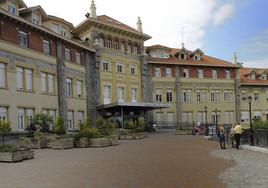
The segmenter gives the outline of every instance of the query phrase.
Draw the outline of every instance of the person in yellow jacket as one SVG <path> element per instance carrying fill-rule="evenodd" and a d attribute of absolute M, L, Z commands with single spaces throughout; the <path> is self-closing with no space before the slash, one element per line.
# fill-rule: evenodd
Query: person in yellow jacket
<path fill-rule="evenodd" d="M 239 149 L 240 143 L 240 139 L 242 132 L 242 128 L 239 122 L 238 122 L 234 129 L 234 136 L 236 145 L 235 143 L 236 150 L 237 149 Z"/>

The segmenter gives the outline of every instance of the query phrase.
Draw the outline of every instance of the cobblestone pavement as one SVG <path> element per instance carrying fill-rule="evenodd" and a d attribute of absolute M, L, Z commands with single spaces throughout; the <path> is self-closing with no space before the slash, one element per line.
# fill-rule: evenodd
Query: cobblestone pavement
<path fill-rule="evenodd" d="M 220 174 L 220 178 L 228 185 L 227 188 L 268 188 L 268 155 L 258 152 L 245 149 L 239 150 L 232 149 L 228 149 L 223 152 L 220 150 L 216 150 L 212 152 L 212 155 L 221 158 L 235 161 L 236 165 L 228 169 Z"/>
<path fill-rule="evenodd" d="M 62 151 L 60 150 L 36 150 L 36 159 L 12 164 L 0 163 L 0 188 L 223 188 L 227 186 L 218 178 L 219 174 L 235 164 L 231 161 L 212 156 L 210 153 L 218 147 L 218 143 L 205 140 L 201 137 L 195 136 L 181 136 L 170 134 L 152 134 L 147 139 L 134 141 L 121 141 L 119 146 L 103 148 L 74 149 Z M 221 151 L 216 151 L 216 157 Z"/>

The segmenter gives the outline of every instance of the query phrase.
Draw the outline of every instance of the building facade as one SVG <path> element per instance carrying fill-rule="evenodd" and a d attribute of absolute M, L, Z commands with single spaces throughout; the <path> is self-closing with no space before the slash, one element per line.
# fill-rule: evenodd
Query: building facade
<path fill-rule="evenodd" d="M 13 131 L 24 131 L 31 122 L 34 115 L 38 113 L 46 113 L 54 120 L 58 115 L 64 118 L 67 130 L 71 131 L 79 129 L 79 125 L 87 118 L 95 118 L 100 115 L 107 117 L 113 117 L 123 125 L 124 117 L 136 117 L 144 114 L 147 121 L 155 122 L 161 126 L 177 126 L 190 125 L 194 122 L 222 123 L 229 124 L 241 120 L 245 125 L 249 122 L 247 98 L 250 94 L 253 98 L 253 113 L 255 118 L 267 119 L 268 110 L 267 105 L 268 91 L 267 70 L 243 68 L 238 63 L 235 55 L 233 62 L 229 62 L 205 55 L 200 49 L 193 51 L 187 50 L 182 43 L 182 49 L 176 49 L 158 45 L 144 47 L 144 42 L 150 39 L 149 35 L 143 33 L 141 20 L 138 18 L 135 29 L 106 15 L 97 16 L 96 7 L 93 0 L 86 19 L 75 28 L 72 23 L 55 16 L 47 15 L 41 6 L 29 7 L 21 0 L 1 0 L 0 5 L 0 120 L 7 120 L 11 122 Z"/>

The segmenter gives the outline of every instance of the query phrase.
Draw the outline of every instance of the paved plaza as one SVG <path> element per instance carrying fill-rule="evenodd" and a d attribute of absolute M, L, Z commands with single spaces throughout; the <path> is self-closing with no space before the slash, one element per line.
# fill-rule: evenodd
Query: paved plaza
<path fill-rule="evenodd" d="M 259 183 L 255 187 L 259 187 L 268 179 L 261 181 L 244 181 L 244 179 L 249 179 L 258 174 L 257 170 L 264 174 L 267 173 L 268 157 L 263 154 L 253 152 L 246 150 L 242 150 L 238 151 L 230 149 L 226 150 L 219 150 L 218 143 L 205 140 L 201 137 L 197 136 L 177 136 L 170 133 L 168 134 L 151 134 L 148 139 L 133 141 L 121 141 L 119 146 L 100 148 L 74 149 L 61 151 L 48 149 L 44 150 L 36 150 L 36 159 L 12 164 L 0 163 L 0 187 L 5 188 L 100 188 L 198 188 L 249 187 L 254 182 Z M 234 160 L 237 158 L 242 161 L 245 159 L 248 164 Z M 240 183 L 249 185 L 240 187 Z M 260 165 L 255 165 L 261 160 Z"/>

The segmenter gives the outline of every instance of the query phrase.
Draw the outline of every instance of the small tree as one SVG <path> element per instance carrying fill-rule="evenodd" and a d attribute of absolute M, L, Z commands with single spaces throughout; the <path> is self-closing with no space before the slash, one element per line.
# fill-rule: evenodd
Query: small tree
<path fill-rule="evenodd" d="M 7 136 L 11 131 L 11 126 L 10 128 L 11 123 L 9 122 L 4 121 L 0 121 L 0 128 L 1 144 L 1 152 L 4 147 L 5 136 Z"/>
<path fill-rule="evenodd" d="M 98 129 L 106 129 L 107 128 L 107 124 L 106 120 L 102 117 L 98 117 L 96 120 L 96 125 Z"/>
<path fill-rule="evenodd" d="M 33 125 L 37 127 L 40 131 L 41 132 L 49 132 L 50 130 L 51 119 L 48 115 L 44 114 L 36 114 L 33 119 Z"/>
<path fill-rule="evenodd" d="M 64 134 L 66 133 L 65 129 L 65 125 L 64 120 L 62 117 L 57 117 L 55 123 L 55 124 L 53 128 L 53 133 L 60 135 Z"/>

